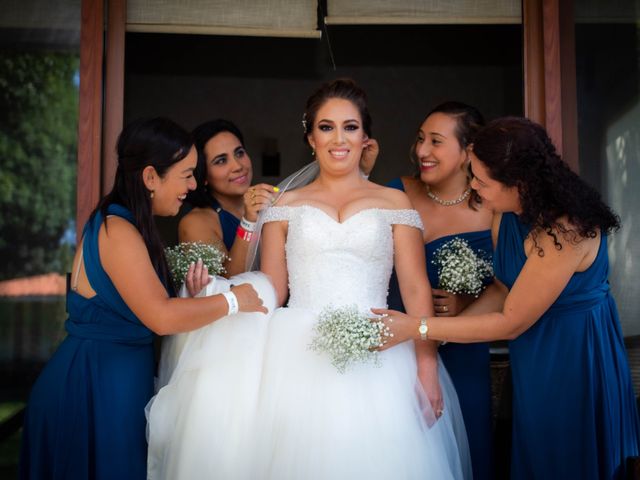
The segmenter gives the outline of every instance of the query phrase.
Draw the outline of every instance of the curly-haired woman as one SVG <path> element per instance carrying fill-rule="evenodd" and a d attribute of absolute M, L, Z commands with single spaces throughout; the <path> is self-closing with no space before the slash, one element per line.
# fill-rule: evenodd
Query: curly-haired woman
<path fill-rule="evenodd" d="M 388 325 L 396 334 L 388 346 L 410 338 L 426 338 L 459 343 L 509 339 L 513 379 L 513 408 L 512 479 L 551 478 L 611 479 L 624 478 L 625 457 L 639 455 L 640 425 L 615 302 L 609 291 L 608 276 L 607 234 L 619 228 L 619 219 L 602 201 L 597 192 L 581 180 L 560 158 L 544 129 L 527 119 L 510 117 L 495 120 L 478 133 L 474 142 L 471 164 L 474 176 L 472 186 L 482 198 L 483 204 L 495 211 L 493 230 L 496 246 L 494 257 L 496 280 L 481 297 L 456 318 L 412 317 L 391 310 L 374 310 L 394 318 Z"/>

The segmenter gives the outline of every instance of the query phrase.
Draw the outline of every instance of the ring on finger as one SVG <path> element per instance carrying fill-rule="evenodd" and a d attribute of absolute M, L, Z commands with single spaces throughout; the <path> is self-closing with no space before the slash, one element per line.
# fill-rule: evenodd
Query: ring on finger
<path fill-rule="evenodd" d="M 447 305 L 443 305 L 442 308 L 443 312 L 448 312 L 448 307 Z"/>

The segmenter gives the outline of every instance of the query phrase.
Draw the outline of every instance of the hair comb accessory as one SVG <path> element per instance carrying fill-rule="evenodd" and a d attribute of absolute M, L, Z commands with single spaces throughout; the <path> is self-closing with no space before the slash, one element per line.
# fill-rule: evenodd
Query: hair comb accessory
<path fill-rule="evenodd" d="M 306 113 L 303 113 L 302 119 L 301 123 L 302 123 L 304 133 L 307 133 L 307 126 Z"/>

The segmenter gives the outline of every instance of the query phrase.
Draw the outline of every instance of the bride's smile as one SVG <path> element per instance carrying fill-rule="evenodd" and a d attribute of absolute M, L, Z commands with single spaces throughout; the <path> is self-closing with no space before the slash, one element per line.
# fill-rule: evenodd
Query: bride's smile
<path fill-rule="evenodd" d="M 309 143 L 314 150 L 319 163 L 330 172 L 335 173 L 357 169 L 364 145 L 367 137 L 363 129 L 359 111 L 353 103 L 345 99 L 335 98 L 327 101 L 318 111 L 315 123 L 308 137 Z"/>

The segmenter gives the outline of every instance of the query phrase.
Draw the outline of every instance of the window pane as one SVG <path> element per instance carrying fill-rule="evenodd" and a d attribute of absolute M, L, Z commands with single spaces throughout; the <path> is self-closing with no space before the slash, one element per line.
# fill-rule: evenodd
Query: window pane
<path fill-rule="evenodd" d="M 24 406 L 32 382 L 64 336 L 66 273 L 75 252 L 76 170 L 78 113 L 80 0 L 55 2 L 32 0 L 2 1 L 0 21 L 0 374 L 4 380 L 0 392 L 0 422 L 8 418 Z M 17 478 L 17 456 L 20 432 L 16 432 L 2 443 L 4 461 L 0 467 L 0 477 Z"/>
<path fill-rule="evenodd" d="M 640 104 L 638 99 L 640 83 L 638 68 L 640 62 L 638 27 L 640 16 L 637 0 L 620 0 L 613 2 L 597 2 L 593 0 L 577 0 L 575 6 L 576 24 L 575 28 L 580 170 L 581 175 L 600 190 L 605 200 L 621 217 L 623 228 L 611 238 L 609 249 L 611 265 L 610 282 L 619 308 L 623 331 L 626 336 L 640 334 L 640 297 L 638 293 L 637 282 L 640 271 L 640 224 L 637 213 L 640 202 Z"/>

